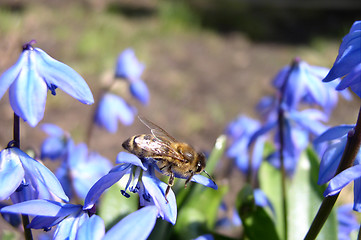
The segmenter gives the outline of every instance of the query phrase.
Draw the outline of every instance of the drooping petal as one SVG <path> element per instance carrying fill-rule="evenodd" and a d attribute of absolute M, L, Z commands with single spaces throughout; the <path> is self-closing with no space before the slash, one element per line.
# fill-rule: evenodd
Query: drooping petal
<path fill-rule="evenodd" d="M 29 59 L 24 65 L 21 70 L 17 78 L 10 87 L 9 92 L 10 103 L 15 113 L 29 123 L 30 126 L 35 127 L 44 115 L 46 101 L 47 91 L 47 85 L 43 80 L 43 76 L 36 69 L 35 63 L 36 61 L 35 56 L 30 49 L 30 53 L 28 55 Z"/>
<path fill-rule="evenodd" d="M 52 84 L 59 88 L 81 102 L 85 104 L 93 104 L 94 102 L 93 96 L 87 84 L 83 78 L 74 70 L 68 66 L 54 59 L 47 54 L 42 50 L 38 48 L 33 49 L 34 53 L 35 51 L 37 64 L 36 67 L 38 72 L 42 73 L 45 81 L 47 82 L 48 86 Z"/>
<path fill-rule="evenodd" d="M 80 213 L 70 215 L 61 222 L 59 224 L 54 234 L 54 236 L 53 240 L 65 240 L 63 239 L 71 240 L 76 238 L 76 236 L 77 232 L 80 227 L 89 217 L 88 213 L 87 213 L 83 211 L 78 212 Z"/>
<path fill-rule="evenodd" d="M 64 218 L 63 216 L 59 217 L 38 216 L 35 216 L 31 221 L 31 223 L 26 227 L 36 229 L 42 229 L 47 230 L 60 223 L 66 216 Z"/>
<path fill-rule="evenodd" d="M 322 142 L 334 140 L 340 138 L 344 136 L 351 130 L 356 126 L 354 125 L 341 125 L 334 127 L 330 128 L 322 134 L 315 139 L 313 143 L 316 144 L 318 144 Z"/>
<path fill-rule="evenodd" d="M 359 81 L 356 81 L 359 79 L 361 72 L 361 61 L 360 59 L 360 63 L 338 84 L 336 88 L 338 90 L 342 90 L 348 87 L 359 83 Z"/>
<path fill-rule="evenodd" d="M 353 209 L 358 212 L 361 212 L 361 178 L 356 178 L 354 181 L 354 204 Z"/>
<path fill-rule="evenodd" d="M 157 207 L 153 205 L 153 206 L 144 207 L 130 214 L 124 218 L 107 232 L 103 239 L 104 240 L 109 240 L 118 239 L 120 235 L 122 239 L 132 239 L 143 240 L 147 239 L 149 235 L 153 229 L 158 215 L 158 211 Z"/>
<path fill-rule="evenodd" d="M 203 185 L 214 189 L 217 190 L 218 188 L 217 184 L 212 180 L 207 177 L 197 174 L 198 175 L 194 175 L 191 180 L 192 181 Z"/>
<path fill-rule="evenodd" d="M 16 63 L 3 73 L 0 77 L 0 100 L 2 97 L 10 86 L 20 74 L 22 68 L 27 64 L 29 52 L 25 51 L 23 52 L 22 52 L 19 58 Z"/>
<path fill-rule="evenodd" d="M 62 128 L 54 124 L 48 123 L 42 123 L 40 127 L 42 131 L 43 131 L 47 134 L 51 136 L 58 137 L 62 137 L 65 133 Z"/>
<path fill-rule="evenodd" d="M 58 158 L 64 154 L 65 152 L 65 144 L 64 140 L 58 137 L 49 137 L 42 143 L 41 148 L 41 159 L 50 158 L 48 159 L 54 160 Z"/>
<path fill-rule="evenodd" d="M 108 189 L 110 187 L 121 179 L 125 174 L 129 173 L 130 169 L 129 167 L 127 168 L 119 170 L 121 171 L 116 171 L 110 172 L 106 175 L 99 179 L 91 188 L 85 198 L 84 205 L 83 210 L 91 209 L 100 197 L 102 193 Z"/>
<path fill-rule="evenodd" d="M 79 228 L 77 232 L 76 239 L 77 240 L 101 240 L 103 237 L 105 233 L 105 227 L 104 222 L 102 218 L 96 215 L 93 215 L 93 216 L 86 220 Z"/>
<path fill-rule="evenodd" d="M 106 93 L 101 99 L 95 116 L 95 121 L 98 126 L 105 128 L 108 132 L 113 133 L 117 132 L 118 125 L 118 121 L 120 121 L 127 126 L 132 124 L 134 120 L 134 117 L 136 113 L 136 109 L 128 104 L 125 100 L 118 96 L 110 93 Z"/>
<path fill-rule="evenodd" d="M 330 181 L 328 186 L 324 193 L 325 197 L 329 196 L 334 195 L 341 191 L 342 188 L 352 181 L 360 177 L 361 177 L 361 165 L 358 165 L 351 167 L 343 171 L 337 175 Z"/>
<path fill-rule="evenodd" d="M 323 156 L 320 165 L 318 183 L 320 185 L 327 183 L 335 174 L 342 156 L 346 145 L 346 141 L 344 138 L 344 141 L 341 141 L 337 143 L 335 143 L 328 147 Z"/>
<path fill-rule="evenodd" d="M 116 163 L 132 164 L 133 165 L 140 167 L 145 171 L 147 170 L 147 168 L 137 156 L 133 154 L 125 152 L 119 152 L 116 159 Z"/>
<path fill-rule="evenodd" d="M 49 200 L 35 199 L 37 200 L 32 200 L 19 203 L 2 208 L 0 212 L 16 213 L 23 214 L 38 216 L 55 217 L 64 217 L 69 215 L 75 212 L 81 211 L 81 205 L 67 204 Z"/>
<path fill-rule="evenodd" d="M 140 77 L 144 70 L 145 66 L 139 62 L 134 53 L 133 49 L 129 48 L 127 49 L 126 49 L 118 56 L 116 65 L 115 76 L 120 78 L 124 78 L 130 80 L 136 80 L 140 79 Z"/>
<path fill-rule="evenodd" d="M 11 148 L 1 150 L 0 155 L 0 200 L 4 200 L 8 198 L 18 187 L 22 181 L 24 177 L 24 170 L 19 157 Z"/>
<path fill-rule="evenodd" d="M 165 192 L 168 185 L 163 182 L 162 182 L 157 178 L 152 176 L 149 172 L 150 171 L 147 171 L 143 173 L 142 181 L 146 189 L 149 193 L 152 198 L 154 203 L 158 209 L 159 213 L 161 217 L 174 225 L 176 221 L 177 215 L 177 208 L 175 196 L 172 190 L 170 190 L 167 196 L 168 204 L 165 198 Z"/>
<path fill-rule="evenodd" d="M 135 81 L 132 81 L 129 86 L 131 94 L 144 105 L 148 104 L 149 100 L 149 91 L 147 86 L 143 80 L 139 80 Z"/>
<path fill-rule="evenodd" d="M 16 153 L 19 156 L 23 166 L 26 173 L 30 179 L 32 185 L 38 192 L 40 198 L 45 199 L 52 199 L 54 195 L 66 202 L 70 200 L 66 195 L 60 183 L 54 174 L 46 167 L 34 159 L 29 156 L 18 148 L 13 148 Z"/>

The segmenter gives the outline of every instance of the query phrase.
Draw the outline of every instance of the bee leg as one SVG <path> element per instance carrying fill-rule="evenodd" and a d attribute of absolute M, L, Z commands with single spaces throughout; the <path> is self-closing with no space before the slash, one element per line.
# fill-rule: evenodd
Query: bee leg
<path fill-rule="evenodd" d="M 170 172 L 170 176 L 168 181 L 168 185 L 165 192 L 165 197 L 167 204 L 168 202 L 167 196 L 171 188 L 172 185 L 173 187 L 174 183 L 174 174 L 171 170 Z"/>
<path fill-rule="evenodd" d="M 186 182 L 185 180 L 185 187 L 186 189 L 187 185 L 190 181 L 194 175 L 194 173 L 193 173 L 188 177 L 190 178 L 187 178 Z"/>

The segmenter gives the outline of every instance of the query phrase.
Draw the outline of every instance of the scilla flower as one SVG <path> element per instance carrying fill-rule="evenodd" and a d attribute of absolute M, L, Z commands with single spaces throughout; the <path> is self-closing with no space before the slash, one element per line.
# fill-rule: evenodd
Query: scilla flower
<path fill-rule="evenodd" d="M 125 50 L 118 56 L 116 66 L 115 73 L 115 77 L 122 78 L 126 79 L 129 83 L 129 89 L 132 96 L 138 100 L 143 104 L 147 104 L 149 101 L 149 91 L 147 86 L 141 78 L 141 76 L 145 68 L 144 64 L 140 63 L 137 58 L 132 48 L 129 48 Z"/>
<path fill-rule="evenodd" d="M 348 87 L 360 97 L 361 97 L 361 21 L 356 21 L 351 28 L 349 33 L 344 37 L 339 49 L 339 52 L 333 66 L 323 81 L 328 82 L 340 77 L 345 76 L 336 88 L 338 90 L 342 90 Z"/>
<path fill-rule="evenodd" d="M 68 66 L 52 58 L 42 50 L 38 48 L 33 48 L 31 42 L 23 45 L 23 50 L 17 62 L 0 76 L 0 100 L 5 93 L 9 88 L 9 93 L 10 103 L 15 113 L 24 120 L 28 122 L 30 126 L 35 127 L 43 117 L 46 103 L 47 91 L 48 89 L 54 96 L 58 87 L 84 104 L 92 104 L 94 101 L 92 94 L 88 86 L 82 77 L 78 73 Z"/>

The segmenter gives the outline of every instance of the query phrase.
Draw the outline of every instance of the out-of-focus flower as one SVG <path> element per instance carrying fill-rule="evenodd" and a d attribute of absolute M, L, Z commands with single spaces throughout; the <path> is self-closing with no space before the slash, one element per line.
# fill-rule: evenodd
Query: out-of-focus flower
<path fill-rule="evenodd" d="M 54 160 L 65 156 L 68 150 L 68 145 L 73 143 L 69 133 L 65 132 L 59 127 L 53 124 L 46 123 L 41 125 L 41 129 L 50 136 L 44 140 L 41 147 L 41 159 L 50 158 L 48 159 Z"/>
<path fill-rule="evenodd" d="M 328 128 L 319 121 L 326 121 L 327 116 L 317 109 L 308 109 L 301 111 L 294 110 L 290 111 L 284 111 L 283 130 L 283 135 L 284 142 L 283 151 L 285 168 L 288 175 L 292 175 L 296 168 L 300 154 L 307 147 L 310 136 L 317 136 L 323 132 L 323 131 Z M 267 160 L 278 169 L 280 166 L 280 157 L 279 152 L 280 144 L 280 140 L 278 120 L 277 109 L 274 109 L 267 121 L 262 127 L 253 134 L 251 142 L 255 141 L 259 137 L 269 133 L 271 130 L 275 130 L 274 141 L 276 150 L 267 157 Z"/>
<path fill-rule="evenodd" d="M 150 96 L 149 91 L 147 86 L 143 80 L 139 80 L 131 82 L 129 87 L 132 95 L 134 97 L 138 100 L 144 105 L 148 104 Z"/>
<path fill-rule="evenodd" d="M 240 116 L 230 123 L 226 129 L 226 133 L 230 138 L 232 142 L 230 146 L 227 151 L 228 157 L 235 159 L 236 166 L 244 173 L 246 174 L 250 169 L 249 165 L 250 161 L 249 162 L 250 141 L 252 136 L 260 127 L 260 123 L 257 121 L 252 119 L 245 116 Z M 254 144 L 252 155 L 252 165 L 251 167 L 252 171 L 257 172 L 262 161 L 262 155 L 264 144 L 265 137 L 258 137 Z"/>
<path fill-rule="evenodd" d="M 133 123 L 136 112 L 135 108 L 131 106 L 120 97 L 116 95 L 109 93 L 103 94 L 103 96 L 96 111 L 95 118 L 95 123 L 99 126 L 105 128 L 108 132 L 113 133 L 117 132 L 118 121 L 121 121 L 125 125 L 129 125 Z"/>
<path fill-rule="evenodd" d="M 55 175 L 46 167 L 34 159 L 29 156 L 18 148 L 14 147 L 4 149 L 0 153 L 0 201 L 10 197 L 14 203 L 20 202 L 28 200 L 41 198 L 44 199 L 50 199 L 59 198 L 65 201 L 69 200 Z"/>
<path fill-rule="evenodd" d="M 361 33 L 361 21 L 356 21 L 352 26 L 349 33 L 344 37 L 340 46 L 338 55 L 335 61 L 333 66 L 323 81 L 326 82 L 333 81 L 334 79 L 347 75 L 339 84 L 336 88 L 338 90 L 342 90 L 348 87 L 360 97 L 361 97 Z"/>
<path fill-rule="evenodd" d="M 127 48 L 118 56 L 116 66 L 115 72 L 115 76 L 120 78 L 124 78 L 131 81 L 135 81 L 141 79 L 141 76 L 145 68 L 144 64 L 140 63 L 135 54 L 133 49 L 129 48 Z"/>
<path fill-rule="evenodd" d="M 348 184 L 352 181 L 354 181 L 354 205 L 353 210 L 360 212 L 361 210 L 361 152 L 359 151 L 355 159 L 353 167 L 348 168 L 335 176 L 334 175 L 340 162 L 342 155 L 346 145 L 348 132 L 352 131 L 354 126 L 350 125 L 342 125 L 330 129 L 316 139 L 315 140 L 315 144 L 319 144 L 326 141 L 330 142 L 330 144 L 322 157 L 320 168 L 318 184 L 323 184 L 329 181 L 329 184 L 327 188 L 324 193 L 325 196 L 329 196 L 334 195 L 338 193 Z"/>
<path fill-rule="evenodd" d="M 303 61 L 298 58 L 296 58 L 291 66 L 287 66 L 281 69 L 281 70 L 276 76 L 273 81 L 274 86 L 282 92 L 284 109 L 297 110 L 300 103 L 305 103 L 313 105 L 315 104 L 321 106 L 326 113 L 330 113 L 337 103 L 338 98 L 337 93 L 334 89 L 335 84 L 326 84 L 321 81 L 326 75 L 328 73 L 329 69 L 322 67 L 312 66 Z M 347 91 L 342 94 L 347 100 L 351 98 L 350 94 Z M 340 82 L 339 78 L 336 82 Z"/>
<path fill-rule="evenodd" d="M 337 210 L 338 226 L 338 239 L 341 240 L 351 240 L 350 235 L 353 231 L 357 231 L 359 228 L 359 224 L 356 217 L 352 212 L 352 204 L 344 204 L 346 205 L 339 206 Z"/>
<path fill-rule="evenodd" d="M 202 235 L 192 240 L 214 240 L 214 239 L 213 235 L 209 234 L 206 234 Z"/>
<path fill-rule="evenodd" d="M 42 50 L 38 48 L 33 48 L 31 42 L 24 45 L 23 50 L 17 62 L 0 76 L 0 99 L 9 87 L 9 93 L 10 103 L 15 113 L 28 123 L 33 127 L 37 125 L 44 115 L 47 93 L 48 89 L 54 96 L 58 87 L 84 104 L 92 104 L 94 101 L 92 94 L 88 86 L 82 77 L 78 73 L 68 66 L 52 58 Z"/>
<path fill-rule="evenodd" d="M 144 105 L 149 102 L 149 91 L 147 86 L 141 78 L 141 76 L 145 68 L 144 64 L 140 63 L 136 57 L 132 48 L 128 48 L 119 55 L 117 60 L 115 73 L 115 77 L 124 78 L 129 82 L 129 86 L 131 94 Z"/>
<path fill-rule="evenodd" d="M 57 169 L 56 175 L 61 183 L 65 191 L 70 198 L 72 198 L 75 190 L 76 195 L 81 198 L 84 199 L 86 195 L 94 183 L 107 173 L 113 167 L 109 160 L 103 157 L 95 152 L 88 152 L 87 144 L 81 143 L 75 146 L 73 143 L 68 145 L 68 151 L 65 159 L 63 159 L 61 166 Z"/>

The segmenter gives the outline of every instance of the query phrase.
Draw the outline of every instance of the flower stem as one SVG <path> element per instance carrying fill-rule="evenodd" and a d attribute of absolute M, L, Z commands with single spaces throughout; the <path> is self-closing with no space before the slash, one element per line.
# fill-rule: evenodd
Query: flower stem
<path fill-rule="evenodd" d="M 18 148 L 20 148 L 20 120 L 19 116 L 15 113 L 14 112 L 13 130 L 13 134 L 14 146 Z M 24 236 L 26 240 L 31 240 L 33 239 L 31 229 L 27 227 L 29 224 L 30 223 L 28 215 L 22 215 L 22 220 L 24 231 Z"/>
<path fill-rule="evenodd" d="M 357 122 L 355 128 L 348 133 L 346 146 L 337 170 L 335 176 L 346 169 L 352 166 L 359 150 L 361 145 L 361 108 L 360 108 L 358 117 Z M 336 194 L 325 198 L 322 203 L 313 221 L 307 234 L 304 239 L 307 240 L 315 239 L 322 228 L 330 213 L 338 197 L 340 192 Z"/>

